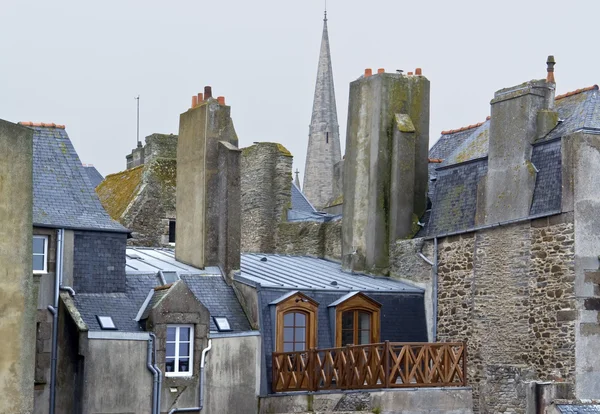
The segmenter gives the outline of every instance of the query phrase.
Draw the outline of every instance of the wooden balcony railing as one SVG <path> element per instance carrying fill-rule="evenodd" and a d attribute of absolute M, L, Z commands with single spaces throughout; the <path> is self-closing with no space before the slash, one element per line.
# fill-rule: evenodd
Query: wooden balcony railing
<path fill-rule="evenodd" d="M 313 391 L 337 389 L 369 389 L 382 388 L 466 386 L 466 343 L 396 343 L 387 341 L 382 343 L 326 349 L 316 349 L 300 352 L 272 353 L 273 366 L 272 385 L 273 392 L 296 391 Z"/>

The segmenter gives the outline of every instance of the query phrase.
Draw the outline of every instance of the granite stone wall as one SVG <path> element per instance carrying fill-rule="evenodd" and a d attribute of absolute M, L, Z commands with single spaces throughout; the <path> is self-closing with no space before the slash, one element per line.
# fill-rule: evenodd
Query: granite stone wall
<path fill-rule="evenodd" d="M 514 377 L 542 380 L 574 382 L 575 362 L 575 322 L 577 315 L 574 291 L 574 227 L 571 213 L 442 239 L 439 244 L 438 341 L 468 341 L 468 379 L 473 388 L 475 411 L 525 413 L 524 395 Z"/>
<path fill-rule="evenodd" d="M 241 213 L 242 221 L 241 252 L 252 252 L 271 253 L 275 251 L 279 230 L 278 224 L 286 220 L 287 210 L 291 207 L 292 155 L 281 144 L 264 142 L 253 145 L 242 150 L 241 165 Z"/>
<path fill-rule="evenodd" d="M 305 255 L 339 261 L 341 260 L 341 220 L 337 220 L 324 223 L 320 222 L 283 222 L 278 225 L 278 236 L 276 241 L 275 252 L 279 254 L 296 255 Z"/>

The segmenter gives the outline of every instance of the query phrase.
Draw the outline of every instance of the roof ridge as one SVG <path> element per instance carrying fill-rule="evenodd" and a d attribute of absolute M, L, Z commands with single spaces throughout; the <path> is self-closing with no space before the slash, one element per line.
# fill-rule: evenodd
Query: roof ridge
<path fill-rule="evenodd" d="M 599 88 L 597 84 L 588 87 L 582 88 L 556 96 L 555 95 L 555 100 L 557 100 L 572 96 L 580 93 L 592 90 L 598 90 Z"/>
<path fill-rule="evenodd" d="M 54 128 L 61 129 L 65 129 L 65 125 L 58 124 L 52 123 L 35 122 L 27 121 L 21 121 L 17 124 L 24 126 L 39 127 Z"/>
<path fill-rule="evenodd" d="M 480 127 L 492 117 L 488 116 L 487 116 L 485 121 L 479 122 L 480 123 L 473 124 L 463 127 L 456 129 L 449 130 L 445 130 L 441 132 L 442 135 L 446 135 L 464 131 Z"/>

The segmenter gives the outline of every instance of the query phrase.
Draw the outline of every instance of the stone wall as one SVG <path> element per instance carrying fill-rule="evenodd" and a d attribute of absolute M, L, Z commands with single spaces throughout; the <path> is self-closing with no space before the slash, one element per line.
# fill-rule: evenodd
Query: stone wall
<path fill-rule="evenodd" d="M 278 235 L 278 224 L 286 220 L 287 210 L 291 207 L 292 155 L 281 144 L 264 142 L 253 145 L 242 150 L 241 165 L 241 182 L 242 252 L 254 252 L 269 253 L 274 252 Z"/>
<path fill-rule="evenodd" d="M 337 261 L 341 261 L 341 220 L 326 222 L 283 222 L 279 224 L 277 232 L 278 236 L 276 241 L 275 252 L 279 254 L 296 255 L 305 255 L 328 259 Z"/>
<path fill-rule="evenodd" d="M 468 341 L 468 379 L 473 388 L 475 410 L 483 412 L 525 412 L 522 392 L 517 389 L 517 383 L 506 376 L 515 377 L 517 369 L 523 372 L 531 372 L 534 379 L 574 382 L 575 364 L 575 322 L 577 315 L 574 291 L 574 230 L 572 213 L 441 239 L 439 245 L 438 341 Z"/>

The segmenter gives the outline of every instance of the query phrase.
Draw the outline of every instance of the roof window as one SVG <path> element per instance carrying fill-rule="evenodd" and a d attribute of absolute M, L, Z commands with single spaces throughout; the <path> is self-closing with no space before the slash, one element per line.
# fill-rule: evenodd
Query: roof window
<path fill-rule="evenodd" d="M 96 315 L 96 317 L 101 328 L 101 329 L 106 330 L 117 330 L 117 328 L 111 316 L 102 316 Z"/>
<path fill-rule="evenodd" d="M 217 327 L 218 331 L 222 332 L 225 331 L 230 331 L 232 330 L 229 322 L 227 318 L 225 317 L 220 317 L 214 316 L 213 319 Z"/>

